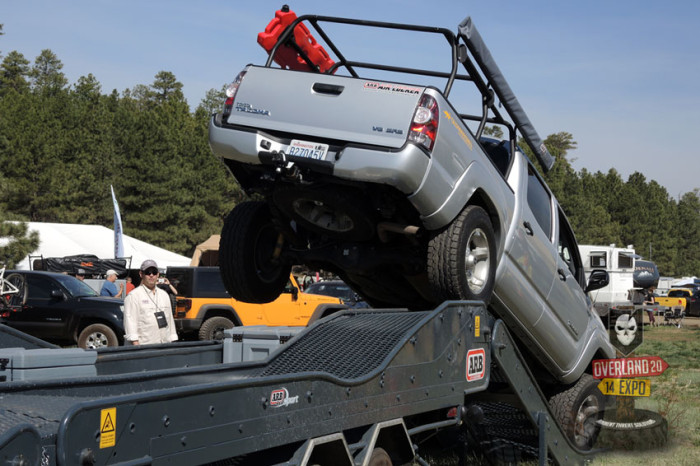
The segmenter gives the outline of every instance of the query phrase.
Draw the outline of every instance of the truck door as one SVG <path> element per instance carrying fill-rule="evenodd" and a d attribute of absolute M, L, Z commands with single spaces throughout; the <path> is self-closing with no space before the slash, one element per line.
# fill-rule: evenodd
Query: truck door
<path fill-rule="evenodd" d="M 516 187 L 519 207 L 514 216 L 516 224 L 513 229 L 513 238 L 506 247 L 504 269 L 496 287 L 495 294 L 510 310 L 513 315 L 531 332 L 544 311 L 546 299 L 551 289 L 556 265 L 551 237 L 553 229 L 552 208 L 552 200 L 551 196 L 531 165 L 527 162 L 514 165 L 513 169 L 522 170 L 518 178 L 523 181 Z M 521 154 L 520 159 L 525 160 Z"/>
<path fill-rule="evenodd" d="M 57 290 L 63 293 L 59 285 L 48 277 L 31 275 L 26 275 L 26 284 L 28 293 L 26 303 L 20 312 L 11 313 L 11 326 L 28 334 L 41 338 L 61 337 L 67 324 L 65 320 L 67 314 L 64 310 L 64 297 L 52 296 L 52 291 Z"/>
<path fill-rule="evenodd" d="M 275 326 L 303 326 L 307 324 L 310 314 L 314 310 L 309 310 L 303 301 L 303 293 L 300 293 L 298 286 L 294 277 L 290 275 L 290 279 L 287 284 L 284 290 L 277 299 L 269 303 L 261 305 L 265 316 L 266 325 Z"/>
<path fill-rule="evenodd" d="M 556 335 L 551 344 L 556 344 L 556 339 L 570 339 L 571 344 L 559 345 L 560 351 L 557 355 L 564 361 L 575 361 L 580 350 L 581 341 L 585 334 L 589 320 L 589 305 L 582 286 L 585 286 L 583 267 L 573 232 L 562 210 L 558 207 L 557 224 L 557 267 L 555 279 L 547 300 L 547 313 L 552 318 L 541 320 L 541 333 L 545 335 Z"/>

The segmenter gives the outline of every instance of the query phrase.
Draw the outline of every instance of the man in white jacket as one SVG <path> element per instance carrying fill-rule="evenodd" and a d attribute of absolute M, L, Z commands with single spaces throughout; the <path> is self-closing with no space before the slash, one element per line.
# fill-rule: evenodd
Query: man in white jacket
<path fill-rule="evenodd" d="M 127 345 L 141 345 L 146 344 L 169 343 L 178 339 L 172 314 L 172 309 L 170 299 L 167 293 L 156 286 L 159 276 L 159 272 L 156 262 L 152 260 L 146 260 L 141 265 L 140 270 L 141 284 L 128 294 L 124 302 L 124 314 L 125 340 Z"/>

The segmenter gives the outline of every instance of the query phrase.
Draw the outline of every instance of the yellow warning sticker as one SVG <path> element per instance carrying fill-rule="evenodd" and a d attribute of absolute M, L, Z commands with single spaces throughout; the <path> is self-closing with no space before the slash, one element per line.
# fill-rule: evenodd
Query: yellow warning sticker
<path fill-rule="evenodd" d="M 99 445 L 100 449 L 116 446 L 116 408 L 101 409 L 100 422 L 100 440 Z"/>
<path fill-rule="evenodd" d="M 479 337 L 480 335 L 480 315 L 476 315 L 474 319 L 475 331 L 475 337 Z"/>

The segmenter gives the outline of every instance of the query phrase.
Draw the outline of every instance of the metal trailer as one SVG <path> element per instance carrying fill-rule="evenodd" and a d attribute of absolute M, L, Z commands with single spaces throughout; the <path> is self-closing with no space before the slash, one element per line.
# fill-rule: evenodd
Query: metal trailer
<path fill-rule="evenodd" d="M 217 362 L 215 344 L 146 348 L 98 352 L 95 376 L 71 376 L 69 367 L 63 377 L 44 380 L 0 383 L 0 465 L 206 464 L 361 465 L 426 463 L 415 447 L 425 437 L 463 427 L 486 429 L 490 412 L 511 408 L 532 423 L 524 429 L 534 432 L 541 465 L 550 457 L 558 464 L 582 463 L 585 455 L 574 449 L 553 418 L 547 403 L 502 321 L 495 319 L 481 302 L 446 302 L 434 311 L 408 312 L 404 310 L 346 310 L 313 324 L 261 361 L 234 363 Z"/>

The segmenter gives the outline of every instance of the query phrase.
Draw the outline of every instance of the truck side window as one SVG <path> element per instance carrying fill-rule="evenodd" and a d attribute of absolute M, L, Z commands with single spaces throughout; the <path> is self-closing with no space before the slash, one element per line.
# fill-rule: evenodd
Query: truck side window
<path fill-rule="evenodd" d="M 42 300 L 47 301 L 51 299 L 51 292 L 52 288 L 58 288 L 51 280 L 44 277 L 32 276 L 31 275 L 27 277 L 27 286 L 29 293 L 29 299 L 36 300 Z"/>
<path fill-rule="evenodd" d="M 537 222 L 548 237 L 551 238 L 552 225 L 551 202 L 550 194 L 537 175 L 535 170 L 530 164 L 528 165 L 527 198 L 529 206 Z"/>
<path fill-rule="evenodd" d="M 559 220 L 559 227 L 558 250 L 561 258 L 566 264 L 572 275 L 581 286 L 585 287 L 583 282 L 582 265 L 576 241 L 572 230 L 561 208 L 559 208 L 558 216 Z"/>

